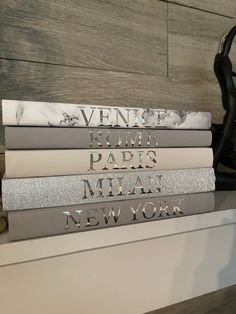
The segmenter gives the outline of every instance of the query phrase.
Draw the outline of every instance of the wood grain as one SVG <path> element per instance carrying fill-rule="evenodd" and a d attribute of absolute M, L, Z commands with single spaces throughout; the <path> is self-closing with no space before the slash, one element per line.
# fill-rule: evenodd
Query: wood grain
<path fill-rule="evenodd" d="M 236 292 L 236 285 L 220 290 L 215 292 L 211 293 L 179 303 L 157 310 L 146 313 L 147 314 L 206 314 L 232 314 L 236 313 L 236 300 L 235 296 Z"/>
<path fill-rule="evenodd" d="M 0 5 L 0 57 L 51 63 L 92 68 L 114 70 L 120 71 L 166 75 L 167 69 L 167 4 L 156 0 L 121 0 L 117 1 L 85 0 L 81 1 L 73 0 L 60 0 L 54 1 L 40 0 L 34 1 L 20 0 L 1 0 Z"/>
<path fill-rule="evenodd" d="M 197 77 L 202 78 L 203 81 L 214 77 L 213 70 L 214 57 L 217 52 L 220 37 L 230 29 L 236 22 L 236 20 L 229 18 L 181 6 L 177 6 L 173 4 L 168 4 L 168 18 L 169 40 L 169 75 L 172 77 L 181 76 L 190 79 L 193 77 Z M 236 60 L 236 49 L 232 49 L 232 60 Z"/>
<path fill-rule="evenodd" d="M 7 60 L 0 60 L 0 90 L 2 99 L 14 99 L 40 101 L 83 103 L 91 103 L 99 105 L 134 106 L 142 106 L 191 110 L 200 111 L 211 111 L 215 122 L 220 122 L 223 114 L 220 102 L 220 93 L 214 81 L 178 78 L 169 79 L 164 77 L 108 71 L 94 70 L 68 67 Z"/>
<path fill-rule="evenodd" d="M 224 1 L 218 0 L 169 0 L 171 1 L 166 1 L 168 2 L 185 5 L 191 7 L 198 8 L 196 9 L 204 10 L 221 15 L 232 17 L 236 18 L 236 9 L 235 0 L 227 0 L 223 2 Z"/>

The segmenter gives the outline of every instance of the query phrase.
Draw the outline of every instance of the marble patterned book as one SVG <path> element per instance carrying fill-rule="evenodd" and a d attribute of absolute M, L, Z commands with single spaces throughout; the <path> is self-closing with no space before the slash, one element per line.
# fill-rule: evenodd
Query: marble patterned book
<path fill-rule="evenodd" d="M 94 204 L 88 204 L 68 206 L 44 208 L 18 211 L 12 211 L 8 213 L 9 229 L 9 236 L 10 240 L 18 240 L 45 236 L 92 230 L 96 229 L 151 221 L 174 218 L 209 212 L 215 210 L 214 193 L 212 192 L 200 193 L 181 195 L 162 197 L 148 197 L 144 199 L 126 200 L 121 201 L 105 202 Z"/>
<path fill-rule="evenodd" d="M 115 107 L 78 104 L 50 103 L 13 100 L 2 100 L 3 125 L 20 126 L 48 126 L 71 127 L 117 127 L 156 128 L 185 129 L 209 129 L 211 126 L 211 114 L 208 112 L 198 112 L 178 110 L 173 110 L 150 108 Z"/>
<path fill-rule="evenodd" d="M 82 149 L 48 150 L 6 150 L 5 155 L 5 174 L 6 178 L 30 177 L 47 176 L 84 174 L 93 173 L 102 173 L 106 174 L 111 171 L 110 177 L 115 172 L 119 171 L 121 173 L 127 171 L 154 170 L 180 169 L 212 167 L 213 161 L 213 153 L 211 148 L 146 148 L 138 149 L 133 148 L 129 149 L 111 149 L 99 150 L 95 149 L 91 150 Z"/>
<path fill-rule="evenodd" d="M 2 179 L 2 196 L 3 210 L 15 210 L 72 205 L 78 205 L 88 203 L 96 203 L 100 202 L 130 199 L 133 200 L 153 196 L 158 197 L 172 195 L 196 193 L 214 191 L 215 187 L 215 176 L 213 168 L 199 168 L 195 169 L 166 170 L 154 171 L 120 172 L 67 176 L 41 177 L 30 178 Z"/>
<path fill-rule="evenodd" d="M 143 147 L 206 147 L 211 145 L 212 133 L 207 130 L 174 130 L 165 130 L 129 128 L 112 129 L 96 128 L 74 128 L 52 127 L 5 127 L 5 145 L 7 149 L 64 149 L 81 148 L 85 149 L 92 148 L 132 148 Z"/>

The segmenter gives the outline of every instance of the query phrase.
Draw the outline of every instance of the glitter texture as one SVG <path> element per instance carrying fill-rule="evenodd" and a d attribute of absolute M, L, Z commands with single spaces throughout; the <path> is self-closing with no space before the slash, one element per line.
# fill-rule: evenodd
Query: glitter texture
<path fill-rule="evenodd" d="M 48 177 L 9 179 L 2 179 L 2 188 L 3 210 L 14 210 L 49 207 L 87 203 L 91 203 L 118 200 L 140 198 L 152 196 L 162 196 L 202 192 L 213 191 L 215 188 L 215 177 L 213 168 L 200 168 L 196 169 L 167 170 L 157 171 L 143 171 L 116 173 L 81 175 Z"/>

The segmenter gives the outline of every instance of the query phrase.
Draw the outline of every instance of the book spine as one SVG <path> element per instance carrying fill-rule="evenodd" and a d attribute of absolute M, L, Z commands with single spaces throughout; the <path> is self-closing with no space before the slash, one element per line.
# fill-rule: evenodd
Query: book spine
<path fill-rule="evenodd" d="M 5 157 L 6 169 L 5 174 L 7 178 L 29 177 L 63 175 L 84 174 L 89 172 L 94 173 L 106 173 L 109 171 L 118 171 L 122 172 L 128 170 L 132 171 L 147 170 L 181 169 L 211 167 L 213 162 L 213 154 L 211 148 L 162 148 L 158 149 L 152 148 L 136 149 L 85 150 L 6 150 Z"/>
<path fill-rule="evenodd" d="M 89 127 L 135 127 L 144 128 L 148 127 L 159 128 L 161 127 L 175 129 L 209 129 L 211 125 L 211 114 L 208 112 L 194 112 L 160 109 L 137 108 L 121 107 L 114 107 L 98 106 L 78 104 L 47 103 L 41 102 L 34 102 L 11 100 L 2 100 L 3 121 L 3 125 L 32 126 Z"/>
<path fill-rule="evenodd" d="M 211 145 L 212 138 L 212 134 L 210 131 L 192 130 L 175 130 L 175 133 L 171 130 L 136 129 L 115 129 L 93 128 L 74 128 L 42 127 L 5 127 L 5 145 L 7 149 L 67 149 L 78 148 L 82 149 L 97 148 L 113 148 L 168 147 L 206 147 Z"/>
<path fill-rule="evenodd" d="M 102 228 L 152 221 L 179 217 L 213 211 L 215 207 L 214 197 L 214 193 L 198 193 L 200 194 L 183 195 L 155 198 L 157 197 L 150 197 L 145 199 L 120 201 L 109 202 L 97 204 L 88 204 L 71 206 L 57 207 L 17 211 L 8 212 L 9 226 L 9 236 L 10 240 L 19 240 L 29 238 L 84 231 Z"/>
<path fill-rule="evenodd" d="M 69 176 L 41 177 L 29 178 L 7 179 L 3 178 L 2 183 L 2 201 L 4 210 L 15 210 L 70 205 L 128 199 L 136 199 L 153 196 L 163 196 L 213 191 L 215 188 L 215 177 L 213 168 L 199 168 L 197 169 L 188 169 L 172 170 L 152 171 L 122 172 Z"/>

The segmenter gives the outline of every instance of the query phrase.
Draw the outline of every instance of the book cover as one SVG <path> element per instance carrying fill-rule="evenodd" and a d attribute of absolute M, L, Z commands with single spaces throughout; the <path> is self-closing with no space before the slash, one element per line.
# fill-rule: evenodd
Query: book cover
<path fill-rule="evenodd" d="M 111 149 L 99 150 L 101 149 L 85 150 L 72 149 L 64 150 L 7 150 L 5 153 L 5 164 L 6 170 L 5 174 L 6 178 L 29 177 L 79 174 L 94 173 L 123 172 L 127 171 L 154 170 L 179 169 L 211 167 L 213 162 L 213 154 L 211 148 L 146 148 L 138 149 L 133 148 L 129 149 Z"/>
<path fill-rule="evenodd" d="M 178 110 L 173 110 L 150 108 L 113 107 L 105 106 L 99 106 L 87 104 L 71 104 L 55 103 L 37 102 L 13 100 L 2 100 L 2 105 L 3 125 L 30 126 L 89 127 L 121 127 L 158 128 L 183 129 L 209 129 L 211 126 L 211 114 L 208 112 L 198 112 Z"/>
<path fill-rule="evenodd" d="M 93 203 L 117 200 L 132 199 L 138 199 L 153 196 L 163 196 L 196 193 L 214 191 L 215 187 L 215 176 L 213 168 L 198 168 L 196 169 L 164 170 L 156 171 L 118 172 L 68 176 L 40 177 L 30 178 L 2 179 L 2 194 L 3 210 L 15 210 L 71 205 L 76 205 L 86 203 Z"/>
<path fill-rule="evenodd" d="M 5 145 L 7 149 L 67 149 L 78 148 L 82 149 L 97 148 L 134 148 L 143 147 L 143 148 L 152 147 L 206 147 L 211 145 L 212 137 L 212 132 L 205 130 L 174 130 L 166 130 L 130 128 L 115 128 L 111 129 L 97 128 L 74 128 L 52 127 L 5 127 Z"/>
<path fill-rule="evenodd" d="M 85 204 L 70 206 L 56 207 L 16 211 L 12 211 L 8 213 L 9 227 L 9 236 L 10 240 L 18 240 L 37 237 L 77 232 L 109 227 L 166 219 L 181 217 L 194 214 L 209 212 L 213 211 L 215 207 L 214 196 L 212 191 L 207 193 L 201 193 L 161 197 L 148 197 L 144 199 L 126 200 L 121 201 L 105 202 L 94 204 Z"/>

